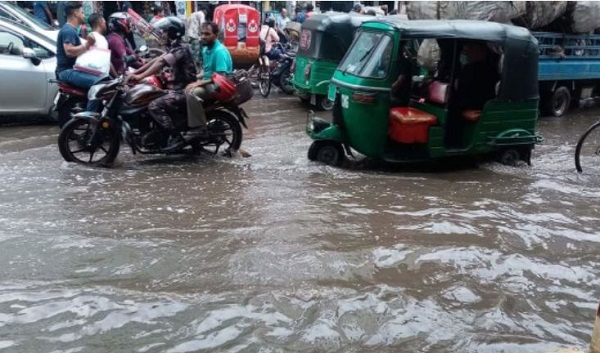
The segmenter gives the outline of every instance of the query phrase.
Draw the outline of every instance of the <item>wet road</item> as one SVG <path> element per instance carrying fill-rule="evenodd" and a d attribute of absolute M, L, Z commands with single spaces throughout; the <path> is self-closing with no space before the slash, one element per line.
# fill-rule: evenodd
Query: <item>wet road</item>
<path fill-rule="evenodd" d="M 441 352 L 547 352 L 565 346 L 587 346 L 600 293 L 599 168 L 579 176 L 574 170 L 572 155 L 577 138 L 600 112 L 597 108 L 581 109 L 565 119 L 544 119 L 539 127 L 546 140 L 534 152 L 532 167 L 513 168 L 490 163 L 477 168 L 437 173 L 335 169 L 307 161 L 306 154 L 310 141 L 304 134 L 305 110 L 295 98 L 275 95 L 268 100 L 256 98 L 246 106 L 252 118 L 244 143 L 252 158 L 133 157 L 129 152 L 122 153 L 114 169 L 93 169 L 63 162 L 56 147 L 57 128 L 50 126 L 0 127 L 0 352 Z"/>

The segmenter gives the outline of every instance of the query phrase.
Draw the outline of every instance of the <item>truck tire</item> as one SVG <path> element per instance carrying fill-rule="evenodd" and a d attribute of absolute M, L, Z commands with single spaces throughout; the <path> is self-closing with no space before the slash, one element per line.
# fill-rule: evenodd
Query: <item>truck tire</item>
<path fill-rule="evenodd" d="M 560 86 L 554 91 L 544 95 L 542 102 L 544 114 L 556 117 L 560 117 L 566 114 L 571 104 L 571 93 L 569 89 L 564 86 Z"/>

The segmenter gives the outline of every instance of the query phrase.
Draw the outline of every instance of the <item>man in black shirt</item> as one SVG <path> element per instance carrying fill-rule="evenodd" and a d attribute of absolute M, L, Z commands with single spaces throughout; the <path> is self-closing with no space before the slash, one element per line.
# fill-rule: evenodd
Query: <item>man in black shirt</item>
<path fill-rule="evenodd" d="M 65 12 L 67 16 L 67 23 L 60 29 L 57 39 L 57 62 L 56 75 L 59 80 L 67 82 L 73 85 L 87 90 L 98 81 L 102 78 L 102 77 L 79 71 L 73 70 L 77 57 L 89 50 L 95 43 L 95 38 L 92 36 L 88 36 L 86 42 L 82 43 L 77 33 L 77 27 L 84 23 L 84 14 L 81 2 L 73 1 L 67 3 L 65 7 Z M 87 110 L 96 111 L 99 106 L 99 102 L 89 100 Z"/>
<path fill-rule="evenodd" d="M 500 79 L 498 71 L 498 64 L 485 43 L 469 42 L 464 45 L 463 49 L 467 59 L 467 63 L 461 70 L 458 77 L 458 86 L 456 92 L 456 105 L 461 115 L 470 110 L 482 110 L 486 102 L 496 97 L 495 88 L 496 84 Z"/>
<path fill-rule="evenodd" d="M 466 56 L 467 63 L 462 68 L 459 72 L 455 90 L 451 99 L 449 116 L 446 133 L 446 140 L 448 145 L 456 147 L 462 147 L 468 142 L 463 140 L 463 132 L 466 123 L 478 120 L 486 102 L 496 97 L 495 87 L 500 78 L 498 70 L 498 58 L 488 48 L 486 42 L 466 42 L 463 46 L 463 51 Z"/>

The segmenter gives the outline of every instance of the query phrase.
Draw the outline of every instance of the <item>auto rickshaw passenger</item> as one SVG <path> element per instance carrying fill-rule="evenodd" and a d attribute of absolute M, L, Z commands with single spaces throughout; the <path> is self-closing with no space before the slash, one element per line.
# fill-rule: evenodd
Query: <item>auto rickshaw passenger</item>
<path fill-rule="evenodd" d="M 269 16 L 265 20 L 265 22 L 261 29 L 260 34 L 260 38 L 265 41 L 265 53 L 269 59 L 274 60 L 278 60 L 282 57 L 282 52 L 278 48 L 274 48 L 275 43 L 279 42 L 280 39 L 275 28 L 275 19 Z"/>
<path fill-rule="evenodd" d="M 457 79 L 453 97 L 450 102 L 450 109 L 448 123 L 446 133 L 446 141 L 449 146 L 462 147 L 464 141 L 462 140 L 465 126 L 467 122 L 477 121 L 486 102 L 496 97 L 495 87 L 500 78 L 498 71 L 497 58 L 488 48 L 485 42 L 466 42 L 463 47 L 463 51 L 466 57 L 467 62 L 460 71 Z"/>
<path fill-rule="evenodd" d="M 460 71 L 458 77 L 455 100 L 455 105 L 461 116 L 468 115 L 467 119 L 471 120 L 476 118 L 473 113 L 482 110 L 486 102 L 496 97 L 495 87 L 500 78 L 498 71 L 497 58 L 488 48 L 485 43 L 472 42 L 468 42 L 463 47 L 467 62 Z"/>

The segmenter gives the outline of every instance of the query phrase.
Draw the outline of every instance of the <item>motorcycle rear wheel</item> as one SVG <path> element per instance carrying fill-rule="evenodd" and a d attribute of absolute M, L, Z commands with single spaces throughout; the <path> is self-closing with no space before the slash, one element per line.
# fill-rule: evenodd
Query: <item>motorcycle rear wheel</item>
<path fill-rule="evenodd" d="M 207 114 L 207 125 L 210 137 L 207 140 L 199 141 L 191 145 L 195 152 L 199 152 L 202 151 L 217 155 L 222 150 L 227 155 L 231 157 L 234 151 L 239 150 L 243 139 L 242 127 L 237 118 L 225 111 L 217 111 Z"/>
<path fill-rule="evenodd" d="M 119 153 L 120 145 L 120 137 L 113 125 L 106 128 L 99 127 L 97 121 L 85 119 L 73 119 L 64 125 L 59 135 L 58 143 L 60 153 L 65 161 L 94 166 L 108 166 L 113 163 Z M 97 127 L 99 130 L 94 138 L 94 131 Z M 90 141 L 93 137 L 94 141 Z"/>

